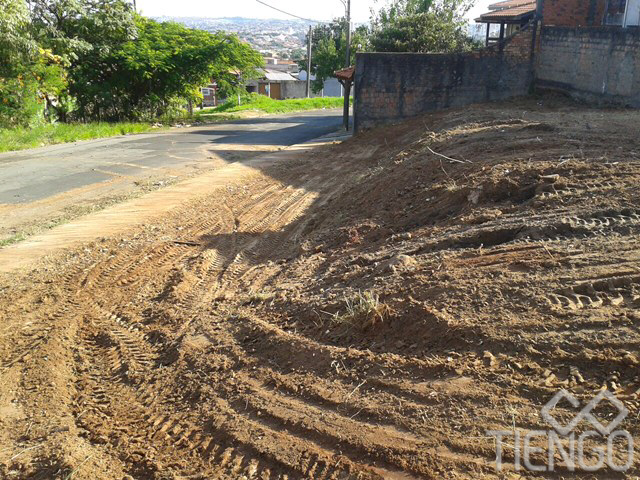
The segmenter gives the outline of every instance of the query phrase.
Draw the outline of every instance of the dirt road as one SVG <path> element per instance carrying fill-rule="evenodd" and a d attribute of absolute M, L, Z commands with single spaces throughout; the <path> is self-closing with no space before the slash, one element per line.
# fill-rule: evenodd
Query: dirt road
<path fill-rule="evenodd" d="M 631 412 L 623 426 L 637 438 L 640 384 L 638 375 L 640 251 L 637 234 L 640 229 L 640 138 L 637 134 L 639 112 L 595 110 L 550 99 L 486 105 L 425 116 L 423 121 L 368 133 L 346 142 L 291 156 L 286 162 L 267 164 L 212 195 L 199 198 L 145 226 L 71 250 L 31 272 L 4 277 L 0 294 L 0 476 L 6 478 L 147 479 L 313 478 L 320 479 L 504 478 L 515 473 L 496 474 L 494 441 L 485 431 L 543 428 L 539 409 L 562 387 L 585 400 L 604 387 L 617 395 Z M 556 414 L 568 419 L 573 412 L 562 406 Z M 505 450 L 506 463 L 513 463 L 513 450 Z M 607 478 L 623 476 L 605 468 Z M 557 477 L 569 474 L 561 465 Z M 518 472 L 527 477 L 548 475 Z"/>

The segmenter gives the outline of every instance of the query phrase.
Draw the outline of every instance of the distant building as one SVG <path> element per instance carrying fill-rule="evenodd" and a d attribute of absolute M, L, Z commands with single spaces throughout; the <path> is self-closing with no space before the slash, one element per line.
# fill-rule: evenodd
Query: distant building
<path fill-rule="evenodd" d="M 218 106 L 218 86 L 216 82 L 212 79 L 209 84 L 205 87 L 201 88 L 201 92 L 203 96 L 202 107 L 214 107 Z"/>
<path fill-rule="evenodd" d="M 262 76 L 255 80 L 251 81 L 246 84 L 246 88 L 249 93 L 256 93 L 267 96 L 274 99 L 279 99 L 306 98 L 306 82 L 307 76 L 304 70 L 298 73 L 291 73 L 274 69 L 272 64 L 267 68 L 262 69 Z M 343 93 L 342 87 L 336 78 L 330 78 L 325 81 L 324 88 L 318 93 L 311 92 L 311 97 L 341 97 Z M 314 75 L 311 80 L 315 80 Z"/>
<path fill-rule="evenodd" d="M 247 91 L 251 93 L 257 93 L 278 100 L 290 98 L 302 98 L 306 97 L 306 84 L 291 74 L 270 68 L 266 68 L 262 70 L 262 76 L 246 84 Z"/>
<path fill-rule="evenodd" d="M 271 70 L 275 70 L 290 73 L 298 73 L 299 69 L 298 63 L 294 61 L 280 59 L 272 57 L 265 57 L 265 61 L 267 68 Z"/>
<path fill-rule="evenodd" d="M 317 97 L 343 97 L 343 87 L 336 78 L 331 77 L 325 80 L 323 89 L 317 95 L 312 92 L 312 96 Z M 307 77 L 307 73 L 304 69 L 298 75 L 298 79 L 306 83 Z M 311 75 L 311 80 L 315 81 L 316 77 L 315 75 Z"/>
<path fill-rule="evenodd" d="M 536 14 L 537 0 L 505 0 L 488 6 L 490 11 L 480 16 L 475 22 L 486 24 L 485 42 L 486 46 L 502 41 L 506 38 L 511 36 L 530 23 Z"/>

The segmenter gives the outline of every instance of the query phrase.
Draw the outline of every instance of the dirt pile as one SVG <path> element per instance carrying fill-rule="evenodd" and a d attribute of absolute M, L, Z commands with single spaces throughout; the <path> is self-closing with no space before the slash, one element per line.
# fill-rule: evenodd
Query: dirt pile
<path fill-rule="evenodd" d="M 205 197 L 127 237 L 87 245 L 23 277 L 5 278 L 0 296 L 3 317 L 0 335 L 0 476 L 8 478 L 134 478 L 138 479 L 237 478 L 496 478 L 494 441 L 485 431 L 545 428 L 538 412 L 561 387 L 586 400 L 606 386 L 632 411 L 623 426 L 637 438 L 640 384 L 638 369 L 640 282 L 640 144 L 638 111 L 591 109 L 552 97 L 445 111 L 273 165 L 211 198 Z"/>

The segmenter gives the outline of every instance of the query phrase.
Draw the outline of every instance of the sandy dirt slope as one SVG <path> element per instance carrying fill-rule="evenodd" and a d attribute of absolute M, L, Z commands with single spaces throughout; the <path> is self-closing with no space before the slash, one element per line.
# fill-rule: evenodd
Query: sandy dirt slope
<path fill-rule="evenodd" d="M 485 431 L 544 428 L 539 409 L 562 387 L 586 401 L 603 387 L 615 392 L 631 412 L 624 425 L 637 439 L 640 432 L 639 326 L 640 286 L 640 112 L 591 109 L 551 97 L 441 112 L 404 125 L 383 129 L 270 166 L 241 184 L 185 205 L 182 210 L 128 234 L 77 248 L 29 273 L 4 276 L 0 293 L 0 478 L 153 479 L 313 478 L 328 479 L 496 478 L 494 442 Z M 625 477 L 607 469 L 598 478 Z M 559 415 L 570 419 L 573 413 L 562 407 Z M 556 478 L 571 476 L 561 466 Z"/>

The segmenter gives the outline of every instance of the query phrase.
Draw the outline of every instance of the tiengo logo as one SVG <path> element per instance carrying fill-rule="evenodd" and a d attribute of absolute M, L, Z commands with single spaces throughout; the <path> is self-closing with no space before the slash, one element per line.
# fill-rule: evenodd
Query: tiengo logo
<path fill-rule="evenodd" d="M 561 390 L 541 409 L 541 417 L 554 429 L 529 431 L 525 433 L 517 431 L 487 431 L 487 434 L 495 438 L 496 446 L 496 467 L 499 472 L 503 469 L 503 453 L 507 445 L 514 450 L 514 463 L 516 471 L 524 469 L 536 472 L 554 472 L 557 467 L 556 460 L 560 458 L 564 470 L 572 471 L 596 472 L 606 467 L 617 472 L 627 472 L 634 464 L 634 439 L 627 430 L 616 430 L 623 422 L 629 413 L 622 402 L 606 389 L 597 394 L 567 425 L 561 425 L 553 415 L 554 410 L 563 398 L 577 409 L 581 403 L 571 394 L 565 390 Z M 618 412 L 617 416 L 605 426 L 592 413 L 604 401 L 609 402 Z M 578 433 L 574 430 L 584 422 L 594 429 Z M 587 447 L 587 442 L 597 442 L 598 446 Z M 540 457 L 548 459 L 545 465 L 539 461 Z M 533 463 L 533 457 L 538 458 L 538 463 Z"/>

